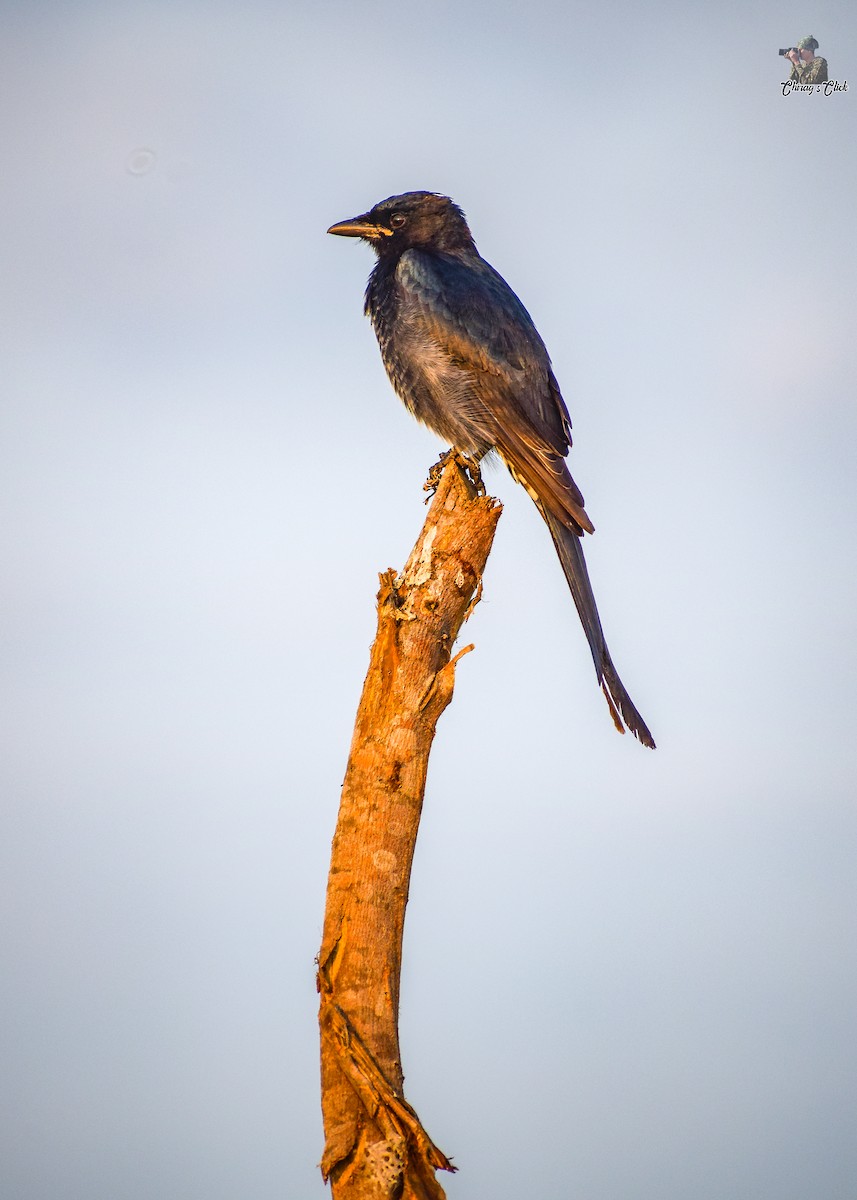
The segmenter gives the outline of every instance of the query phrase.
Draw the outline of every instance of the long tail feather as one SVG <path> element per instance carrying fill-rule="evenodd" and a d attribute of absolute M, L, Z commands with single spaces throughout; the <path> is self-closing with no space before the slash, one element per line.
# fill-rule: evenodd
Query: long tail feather
<path fill-rule="evenodd" d="M 618 730 L 624 733 L 623 723 L 645 746 L 655 749 L 655 743 L 649 730 L 622 683 L 614 666 L 606 644 L 581 545 L 581 537 L 538 504 L 550 531 L 581 620 L 591 651 L 598 679 Z"/>

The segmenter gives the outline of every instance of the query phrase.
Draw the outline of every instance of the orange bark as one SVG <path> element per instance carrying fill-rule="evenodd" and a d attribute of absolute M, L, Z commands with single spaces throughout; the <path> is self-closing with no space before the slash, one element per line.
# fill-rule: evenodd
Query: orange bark
<path fill-rule="evenodd" d="M 449 454 L 438 465 L 430 482 L 437 487 L 422 532 L 400 577 L 392 569 L 380 575 L 378 626 L 355 726 L 332 851 L 322 945 L 318 957 L 320 1012 L 322 1100 L 326 1142 L 321 1168 L 336 1200 L 444 1200 L 435 1171 L 456 1169 L 430 1139 L 404 1097 L 398 1037 L 398 1006 L 404 917 L 429 757 L 438 719 L 453 697 L 455 663 L 471 646 L 450 657 L 461 626 L 479 598 L 482 575 L 501 510 L 499 503 L 474 486 L 461 459 Z"/>

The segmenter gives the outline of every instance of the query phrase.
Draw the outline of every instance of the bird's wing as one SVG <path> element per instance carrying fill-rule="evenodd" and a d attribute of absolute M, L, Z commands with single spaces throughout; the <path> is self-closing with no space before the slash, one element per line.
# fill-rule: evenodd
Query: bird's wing
<path fill-rule="evenodd" d="M 583 508 L 583 498 L 563 461 L 571 443 L 571 423 L 543 343 L 525 307 L 503 279 L 482 257 L 443 255 L 411 249 L 401 256 L 395 273 L 406 320 L 419 324 L 421 330 L 449 360 L 474 378 L 468 401 L 482 409 L 480 416 L 492 442 L 516 478 L 559 519 L 591 532 L 593 527 Z"/>

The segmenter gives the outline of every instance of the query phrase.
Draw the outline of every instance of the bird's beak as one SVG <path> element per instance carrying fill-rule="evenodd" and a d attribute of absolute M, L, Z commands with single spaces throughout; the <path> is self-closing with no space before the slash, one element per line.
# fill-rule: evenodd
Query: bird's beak
<path fill-rule="evenodd" d="M 335 235 L 349 237 L 358 237 L 373 241 L 392 234 L 392 230 L 378 224 L 372 218 L 370 212 L 354 218 L 337 223 L 331 226 L 327 232 Z"/>

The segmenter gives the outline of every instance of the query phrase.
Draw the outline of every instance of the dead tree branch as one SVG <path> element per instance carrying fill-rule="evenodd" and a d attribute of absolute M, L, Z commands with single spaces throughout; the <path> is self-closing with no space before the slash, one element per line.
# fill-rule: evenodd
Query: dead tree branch
<path fill-rule="evenodd" d="M 430 482 L 436 489 L 425 524 L 401 576 L 390 570 L 380 575 L 377 630 L 355 726 L 332 851 L 322 945 L 318 957 L 323 1112 L 326 1142 L 321 1168 L 337 1200 L 444 1200 L 435 1171 L 455 1169 L 426 1133 L 404 1096 L 398 1037 L 398 1013 L 403 925 L 429 756 L 438 719 L 453 697 L 455 664 L 471 646 L 450 657 L 458 632 L 479 599 L 483 572 L 501 510 L 500 504 L 472 482 L 463 460 L 451 454 L 442 459 Z"/>

